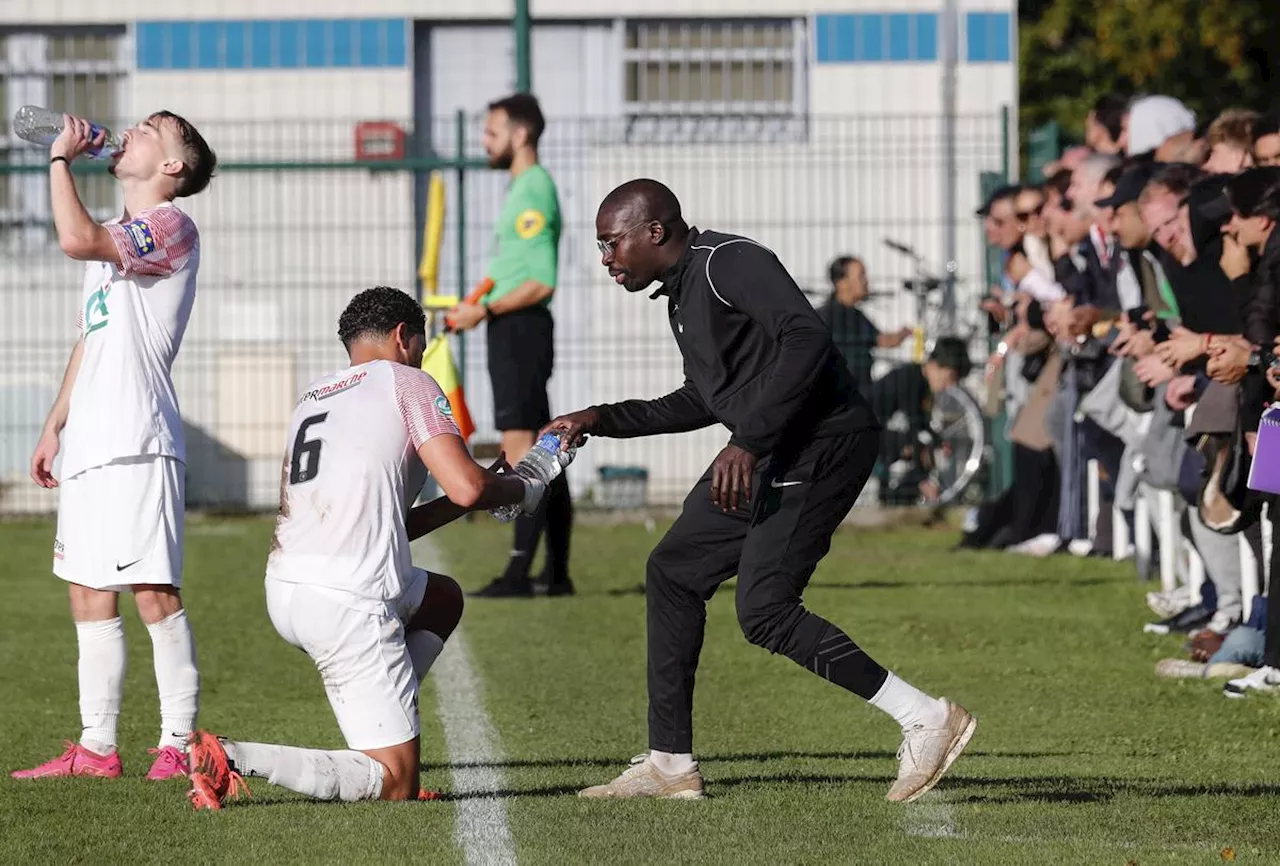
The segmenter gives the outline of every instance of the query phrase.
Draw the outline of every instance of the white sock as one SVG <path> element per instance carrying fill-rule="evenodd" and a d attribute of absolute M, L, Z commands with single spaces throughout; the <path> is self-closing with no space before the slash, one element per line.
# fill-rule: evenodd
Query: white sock
<path fill-rule="evenodd" d="M 266 778 L 270 783 L 321 800 L 340 800 L 349 802 L 378 799 L 382 791 L 384 768 L 380 763 L 360 752 L 351 750 L 333 751 L 314 750 L 288 746 L 255 743 L 223 742 L 228 756 L 240 774 Z"/>
<path fill-rule="evenodd" d="M 889 671 L 885 683 L 869 702 L 893 717 L 903 729 L 918 727 L 940 727 L 946 722 L 946 710 L 941 700 L 930 697 Z"/>
<path fill-rule="evenodd" d="M 161 729 L 159 747 L 170 746 L 184 750 L 188 736 L 193 730 L 198 710 L 200 681 L 196 666 L 193 636 L 184 610 L 180 610 L 165 619 L 147 626 L 153 642 L 154 666 L 161 711 Z"/>
<path fill-rule="evenodd" d="M 79 652 L 78 671 L 80 708 L 82 719 L 81 745 L 97 754 L 108 754 L 116 750 L 116 730 L 122 699 L 123 683 L 126 670 L 126 647 L 122 618 L 118 617 L 108 620 L 75 623 Z"/>
<path fill-rule="evenodd" d="M 420 684 L 424 680 L 428 672 L 439 656 L 445 644 L 444 640 L 434 633 L 426 630 L 415 630 L 407 632 L 406 643 L 417 680 Z"/>
<path fill-rule="evenodd" d="M 690 771 L 696 768 L 696 764 L 691 753 L 673 753 L 651 750 L 649 754 L 649 761 L 663 774 L 669 776 L 679 775 Z"/>

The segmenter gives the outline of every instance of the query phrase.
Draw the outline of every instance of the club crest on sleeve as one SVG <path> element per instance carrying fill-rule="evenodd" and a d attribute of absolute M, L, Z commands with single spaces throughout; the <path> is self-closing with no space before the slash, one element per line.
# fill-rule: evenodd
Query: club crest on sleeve
<path fill-rule="evenodd" d="M 155 251 L 156 245 L 152 231 L 145 220 L 139 219 L 125 224 L 124 228 L 135 251 L 138 256 L 145 256 Z"/>
<path fill-rule="evenodd" d="M 446 396 L 440 394 L 435 400 L 435 405 L 438 411 L 443 415 L 451 418 L 453 414 L 450 402 Z"/>
<path fill-rule="evenodd" d="M 516 219 L 516 231 L 519 237 L 526 240 L 533 238 L 545 228 L 546 218 L 542 213 L 535 209 L 524 210 Z"/>

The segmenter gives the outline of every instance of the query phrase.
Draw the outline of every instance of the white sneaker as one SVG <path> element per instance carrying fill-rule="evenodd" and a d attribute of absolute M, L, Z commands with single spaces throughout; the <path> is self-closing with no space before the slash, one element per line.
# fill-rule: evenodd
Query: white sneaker
<path fill-rule="evenodd" d="M 1012 553 L 1037 557 L 1048 557 L 1057 551 L 1061 545 L 1061 539 L 1054 533 L 1045 533 L 1018 544 L 1008 547 L 1007 551 Z"/>
<path fill-rule="evenodd" d="M 1179 587 L 1171 590 L 1147 592 L 1145 599 L 1148 607 L 1154 614 L 1162 619 L 1170 619 L 1190 607 L 1190 598 L 1186 587 Z"/>
<path fill-rule="evenodd" d="M 894 802 L 912 802 L 933 788 L 968 744 L 976 728 L 977 720 L 959 705 L 940 698 L 947 712 L 942 726 L 937 728 L 915 727 L 904 731 L 904 739 L 898 751 L 899 767 L 898 777 L 888 793 L 887 799 Z"/>
<path fill-rule="evenodd" d="M 1068 543 L 1067 548 L 1068 552 L 1077 557 L 1085 557 L 1089 556 L 1093 549 L 1093 542 L 1088 539 L 1074 539 Z"/>
<path fill-rule="evenodd" d="M 695 800 L 704 799 L 703 779 L 695 761 L 693 768 L 685 772 L 671 776 L 662 773 L 649 759 L 648 752 L 633 757 L 627 770 L 609 783 L 584 789 L 578 792 L 580 797 L 600 799 L 625 798 L 653 798 Z"/>
<path fill-rule="evenodd" d="M 1251 690 L 1260 693 L 1280 694 L 1280 670 L 1274 667 L 1262 667 L 1246 677 L 1229 681 L 1224 687 L 1224 695 L 1229 698 L 1246 698 Z"/>
<path fill-rule="evenodd" d="M 1210 620 L 1200 631 L 1210 631 L 1220 635 L 1225 635 L 1239 625 L 1239 621 L 1221 611 L 1217 611 L 1213 615 Z"/>
<path fill-rule="evenodd" d="M 1246 665 L 1231 663 L 1217 663 L 1209 664 L 1197 662 L 1188 659 L 1166 658 L 1156 663 L 1155 672 L 1156 677 L 1175 679 L 1218 679 L 1227 680 L 1246 676 L 1252 673 L 1254 669 Z"/>

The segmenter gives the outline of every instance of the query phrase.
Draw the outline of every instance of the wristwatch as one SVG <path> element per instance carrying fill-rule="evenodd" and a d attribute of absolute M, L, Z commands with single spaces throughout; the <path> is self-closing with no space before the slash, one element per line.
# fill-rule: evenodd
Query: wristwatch
<path fill-rule="evenodd" d="M 1262 357 L 1260 351 L 1256 349 L 1251 349 L 1247 363 L 1248 368 L 1255 369 L 1262 366 Z"/>

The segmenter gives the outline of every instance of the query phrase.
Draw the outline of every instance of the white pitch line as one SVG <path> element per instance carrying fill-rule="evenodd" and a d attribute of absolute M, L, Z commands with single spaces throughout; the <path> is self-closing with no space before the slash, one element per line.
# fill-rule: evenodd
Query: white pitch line
<path fill-rule="evenodd" d="M 472 663 L 463 628 L 453 633 L 431 671 L 436 684 L 439 717 L 443 726 L 451 769 L 453 793 L 458 795 L 455 840 L 469 866 L 515 866 L 517 859 L 508 819 L 506 800 L 499 795 L 506 785 L 501 764 L 504 756 L 500 738 L 484 707 L 481 681 Z M 433 564 L 440 561 L 439 551 L 426 537 L 415 543 L 417 558 Z"/>
<path fill-rule="evenodd" d="M 960 838 L 965 835 L 956 829 L 953 810 L 943 793 L 934 790 L 927 793 L 917 801 L 903 806 L 902 823 L 903 829 L 907 836 L 929 838 Z"/>

